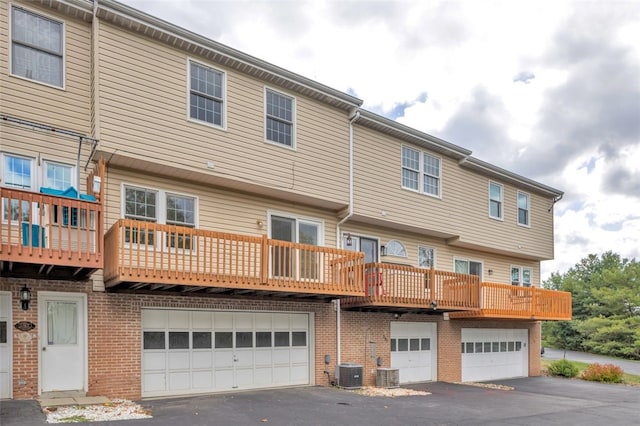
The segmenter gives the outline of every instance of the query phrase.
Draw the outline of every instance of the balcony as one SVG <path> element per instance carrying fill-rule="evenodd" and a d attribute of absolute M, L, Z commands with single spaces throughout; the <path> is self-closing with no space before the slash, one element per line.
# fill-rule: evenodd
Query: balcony
<path fill-rule="evenodd" d="M 478 276 L 398 265 L 378 263 L 369 263 L 364 265 L 365 271 L 365 296 L 347 298 L 342 303 L 343 308 L 355 310 L 401 312 L 433 313 L 447 311 L 450 319 L 512 319 L 535 320 L 571 320 L 571 293 L 536 288 L 516 287 L 504 284 L 480 282 Z"/>
<path fill-rule="evenodd" d="M 474 310 L 480 307 L 479 293 L 479 277 L 471 275 L 383 263 L 366 263 L 365 267 L 365 296 L 350 298 L 341 303 L 346 308 L 369 310 L 382 310 L 411 311 Z"/>
<path fill-rule="evenodd" d="M 116 222 L 105 235 L 105 257 L 104 279 L 106 288 L 124 290 L 166 290 L 184 292 L 235 294 L 248 294 L 283 297 L 331 298 L 360 295 L 364 294 L 364 254 L 332 248 L 269 239 L 265 236 L 260 237 L 234 234 L 126 219 Z"/>
<path fill-rule="evenodd" d="M 72 280 L 83 280 L 95 271 L 103 267 L 103 257 L 102 242 L 103 229 L 102 206 L 99 202 L 26 191 L 18 189 L 0 188 L 1 213 L 0 230 L 0 275 L 8 277 Z"/>
<path fill-rule="evenodd" d="M 571 292 L 557 291 L 532 287 L 516 287 L 504 284 L 483 282 L 481 286 L 481 306 L 479 310 L 466 312 L 457 312 L 449 314 L 451 319 L 475 318 L 480 319 L 492 319 L 501 318 L 535 320 L 571 320 L 572 311 Z"/>

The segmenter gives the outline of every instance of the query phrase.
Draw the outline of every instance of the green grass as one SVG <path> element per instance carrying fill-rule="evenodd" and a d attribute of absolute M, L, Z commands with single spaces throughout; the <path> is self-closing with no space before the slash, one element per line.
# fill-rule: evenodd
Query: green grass
<path fill-rule="evenodd" d="M 82 415 L 75 415 L 73 416 L 68 417 L 60 419 L 59 418 L 59 422 L 64 423 L 79 423 L 90 422 L 91 420 L 87 418 Z"/>
<path fill-rule="evenodd" d="M 640 386 L 640 376 L 626 373 L 624 373 L 623 378 L 623 384 L 633 385 L 636 386 Z M 584 369 L 586 369 L 589 363 L 574 361 L 569 361 L 576 366 L 579 370 L 578 379 Z M 541 364 L 542 369 L 546 372 L 548 365 L 554 360 L 542 359 Z"/>

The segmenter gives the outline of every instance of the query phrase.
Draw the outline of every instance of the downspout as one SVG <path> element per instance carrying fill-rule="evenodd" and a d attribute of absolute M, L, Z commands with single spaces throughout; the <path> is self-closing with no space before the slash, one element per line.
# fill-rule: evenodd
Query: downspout
<path fill-rule="evenodd" d="M 353 206 L 354 192 L 353 183 L 354 179 L 353 160 L 353 123 L 360 117 L 360 113 L 357 109 L 355 113 L 349 121 L 349 196 L 348 213 L 336 224 L 336 247 L 341 247 L 341 237 L 340 226 L 353 216 Z M 336 372 L 339 371 L 338 367 L 341 363 L 341 306 L 340 299 L 335 299 L 336 319 Z"/>

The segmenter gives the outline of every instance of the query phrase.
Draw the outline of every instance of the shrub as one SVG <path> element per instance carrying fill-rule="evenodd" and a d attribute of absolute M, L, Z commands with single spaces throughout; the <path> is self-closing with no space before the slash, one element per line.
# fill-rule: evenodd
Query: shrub
<path fill-rule="evenodd" d="M 550 363 L 547 369 L 549 374 L 553 376 L 560 376 L 572 378 L 577 376 L 579 371 L 578 367 L 569 361 L 565 359 L 561 359 Z"/>
<path fill-rule="evenodd" d="M 581 373 L 581 378 L 585 380 L 612 383 L 622 383 L 624 371 L 620 367 L 610 364 L 601 364 L 595 363 L 590 365 Z"/>

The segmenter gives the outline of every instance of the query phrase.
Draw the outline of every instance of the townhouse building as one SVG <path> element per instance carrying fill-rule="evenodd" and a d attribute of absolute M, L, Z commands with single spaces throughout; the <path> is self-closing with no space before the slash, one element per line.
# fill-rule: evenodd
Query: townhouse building
<path fill-rule="evenodd" d="M 113 397 L 137 398 L 290 386 L 344 384 L 345 375 L 358 370 L 363 385 L 375 385 L 381 371 L 397 371 L 401 383 L 435 380 L 457 382 L 540 375 L 540 320 L 565 320 L 571 317 L 571 294 L 540 289 L 540 261 L 553 258 L 553 208 L 563 192 L 473 157 L 470 151 L 363 109 L 361 100 L 111 0 L 0 0 L 0 54 L 9 60 L 0 63 L 0 195 L 2 206 L 0 238 L 0 398 L 35 398 L 46 392 L 72 390 Z"/>

